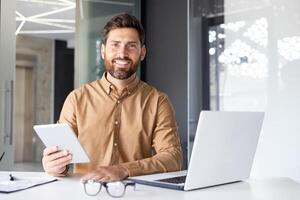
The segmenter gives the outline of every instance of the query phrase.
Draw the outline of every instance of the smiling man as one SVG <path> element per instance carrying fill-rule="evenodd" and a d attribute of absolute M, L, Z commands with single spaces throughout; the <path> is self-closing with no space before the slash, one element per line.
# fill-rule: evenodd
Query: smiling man
<path fill-rule="evenodd" d="M 122 14 L 114 17 L 106 24 L 102 33 L 101 55 L 104 61 L 106 70 L 101 79 L 85 85 L 71 92 L 66 99 L 59 119 L 59 123 L 67 123 L 75 130 L 80 142 L 90 157 L 91 163 L 75 164 L 74 171 L 80 173 L 85 173 L 82 179 L 92 179 L 102 181 L 112 181 L 125 179 L 129 176 L 133 176 L 154 173 L 181 170 L 182 152 L 180 144 L 174 110 L 167 95 L 137 78 L 136 74 L 139 63 L 144 59 L 146 54 L 145 41 L 145 34 L 142 26 L 136 18 L 128 14 Z M 55 146 L 44 150 L 43 163 L 44 170 L 48 173 L 55 176 L 61 176 L 65 175 L 72 157 L 66 150 L 59 152 Z"/>

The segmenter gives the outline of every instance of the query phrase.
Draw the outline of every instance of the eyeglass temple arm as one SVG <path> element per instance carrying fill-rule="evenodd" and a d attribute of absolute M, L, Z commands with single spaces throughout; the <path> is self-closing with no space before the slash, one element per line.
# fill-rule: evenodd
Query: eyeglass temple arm
<path fill-rule="evenodd" d="M 129 186 L 133 186 L 134 188 L 132 189 L 136 190 L 136 183 L 133 181 L 128 181 L 130 182 L 125 182 L 125 187 Z"/>

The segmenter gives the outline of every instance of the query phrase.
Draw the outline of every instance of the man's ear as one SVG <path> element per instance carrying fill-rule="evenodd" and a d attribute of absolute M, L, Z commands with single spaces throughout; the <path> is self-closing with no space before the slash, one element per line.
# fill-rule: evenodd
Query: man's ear
<path fill-rule="evenodd" d="M 102 42 L 101 47 L 101 56 L 103 60 L 105 56 L 105 55 L 104 51 L 105 53 L 105 46 Z"/>
<path fill-rule="evenodd" d="M 145 45 L 143 45 L 141 51 L 141 55 L 140 60 L 143 61 L 146 55 L 146 49 Z"/>

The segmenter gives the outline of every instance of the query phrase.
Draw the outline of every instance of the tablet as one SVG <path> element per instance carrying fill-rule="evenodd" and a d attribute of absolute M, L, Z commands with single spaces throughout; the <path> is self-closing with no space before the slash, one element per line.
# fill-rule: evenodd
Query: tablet
<path fill-rule="evenodd" d="M 69 125 L 65 123 L 60 123 L 62 124 L 57 124 L 37 125 L 33 126 L 33 127 L 35 131 L 46 147 L 59 146 L 57 147 L 61 150 L 67 150 L 72 154 L 72 158 L 71 163 L 86 163 L 90 161 L 86 153 L 73 130 Z"/>

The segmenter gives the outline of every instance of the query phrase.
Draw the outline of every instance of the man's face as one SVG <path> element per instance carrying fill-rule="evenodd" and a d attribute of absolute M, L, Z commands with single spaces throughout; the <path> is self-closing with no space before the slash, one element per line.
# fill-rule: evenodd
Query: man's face
<path fill-rule="evenodd" d="M 107 71 L 115 78 L 123 80 L 128 78 L 137 71 L 138 66 L 139 62 L 143 60 L 146 54 L 146 50 L 144 46 L 141 46 L 138 33 L 135 29 L 131 28 L 118 28 L 110 31 L 107 38 L 106 44 L 101 44 L 101 54 Z"/>

